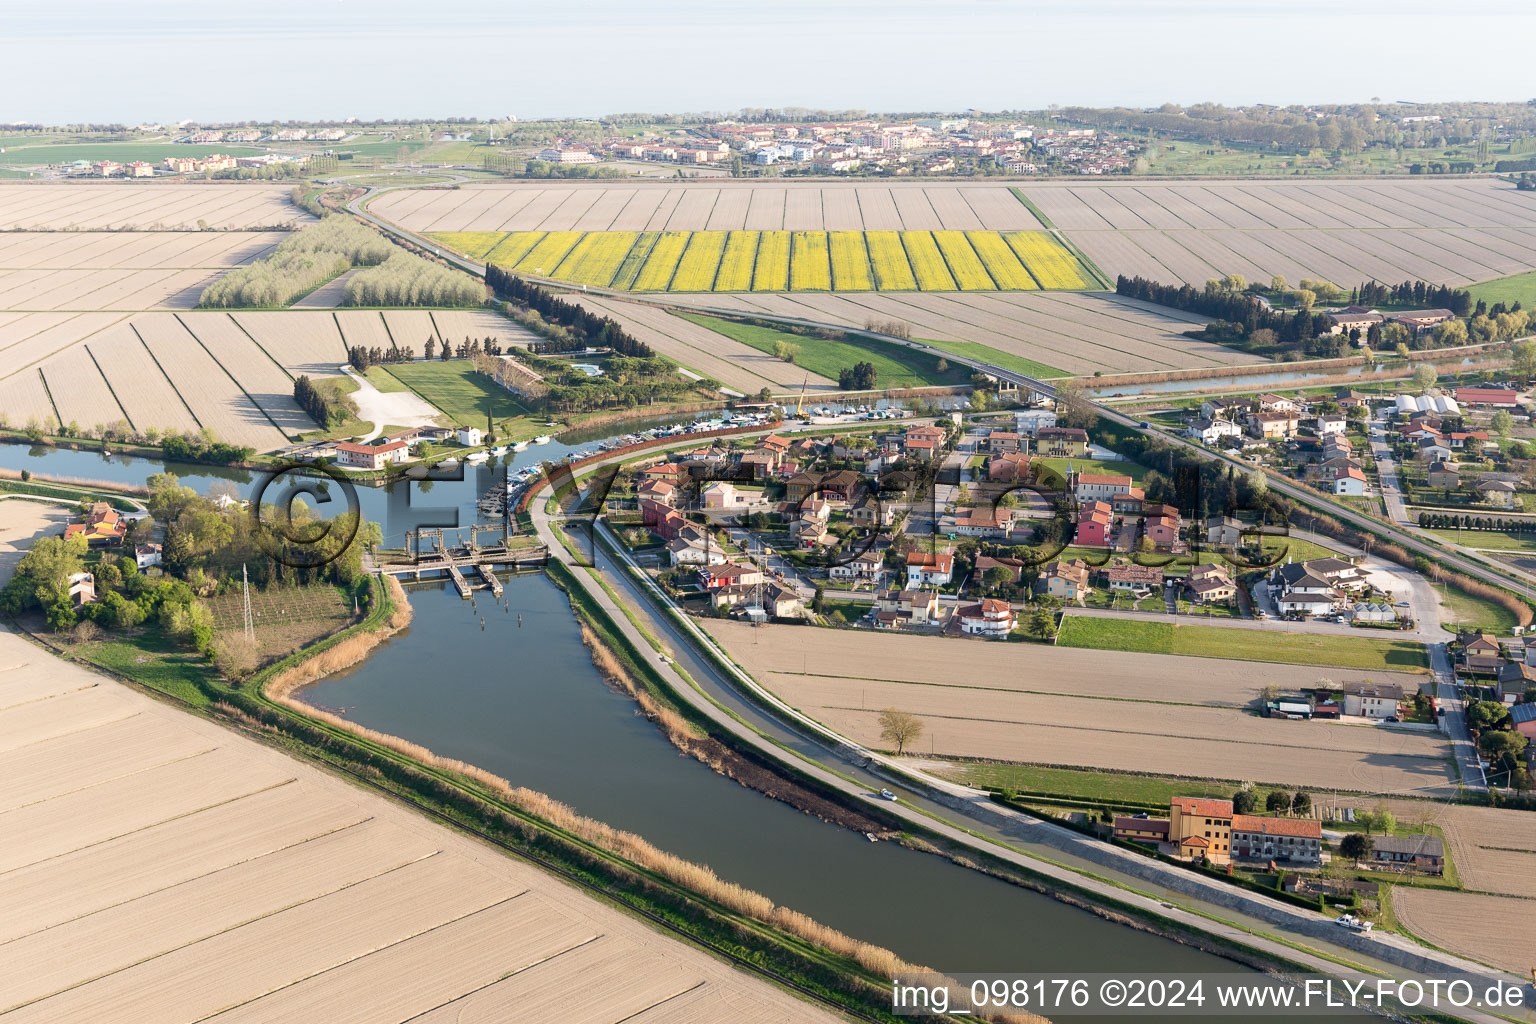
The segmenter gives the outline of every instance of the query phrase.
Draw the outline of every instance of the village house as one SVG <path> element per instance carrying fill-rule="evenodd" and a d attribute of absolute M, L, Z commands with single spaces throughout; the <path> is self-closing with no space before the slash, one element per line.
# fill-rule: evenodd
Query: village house
<path fill-rule="evenodd" d="M 1016 431 L 1029 437 L 1036 438 L 1040 429 L 1047 428 L 1054 428 L 1057 424 L 1057 415 L 1054 411 L 1043 409 L 1026 409 L 1016 411 L 1014 415 Z"/>
<path fill-rule="evenodd" d="M 1036 433 L 1036 454 L 1054 458 L 1070 457 L 1075 458 L 1086 456 L 1088 450 L 1089 440 L 1086 431 L 1078 428 L 1042 427 Z"/>
<path fill-rule="evenodd" d="M 1132 486 L 1133 480 L 1129 475 L 1115 474 L 1091 474 L 1078 472 L 1074 477 L 1072 483 L 1074 494 L 1080 504 L 1086 504 L 1096 501 L 1111 499 L 1114 495 L 1127 492 Z"/>
<path fill-rule="evenodd" d="M 724 564 L 728 559 L 726 553 L 707 532 L 690 525 L 679 527 L 673 538 L 666 545 L 670 563 L 674 566 L 710 566 Z"/>
<path fill-rule="evenodd" d="M 1250 399 L 1234 397 L 1215 397 L 1203 401 L 1200 410 L 1201 418 L 1209 420 L 1224 420 L 1245 419 L 1251 408 Z"/>
<path fill-rule="evenodd" d="M 699 583 L 707 592 L 730 586 L 750 587 L 760 584 L 765 580 L 762 571 L 756 567 L 727 561 L 716 565 L 707 565 L 700 568 L 697 574 Z"/>
<path fill-rule="evenodd" d="M 1240 425 L 1230 420 L 1220 419 L 1199 418 L 1189 423 L 1184 430 L 1185 435 L 1209 445 L 1217 444 L 1222 438 L 1240 436 L 1243 431 Z"/>
<path fill-rule="evenodd" d="M 1502 663 L 1501 646 L 1495 637 L 1486 633 L 1464 632 L 1459 634 L 1455 642 L 1458 649 L 1456 657 L 1458 665 L 1465 673 L 1496 676 Z"/>
<path fill-rule="evenodd" d="M 1295 434 L 1299 426 L 1299 419 L 1295 413 L 1275 412 L 1261 412 L 1252 414 L 1248 421 L 1249 434 L 1257 438 L 1270 440 L 1290 437 Z"/>
<path fill-rule="evenodd" d="M 1507 706 L 1513 706 L 1522 699 L 1526 691 L 1536 686 L 1536 670 L 1521 661 L 1513 661 L 1502 664 L 1496 677 L 1500 701 Z"/>
<path fill-rule="evenodd" d="M 1478 484 L 1476 489 L 1483 501 L 1501 508 L 1512 508 L 1516 502 L 1517 494 L 1515 485 L 1507 481 L 1497 480 L 1486 480 Z"/>
<path fill-rule="evenodd" d="M 1306 616 L 1331 614 L 1343 599 L 1343 595 L 1325 576 L 1307 570 L 1304 563 L 1289 563 L 1276 569 L 1269 579 L 1269 593 L 1276 609 L 1282 615 L 1297 615 Z"/>
<path fill-rule="evenodd" d="M 1373 846 L 1369 859 L 1371 868 L 1399 871 L 1418 871 L 1439 876 L 1444 870 L 1444 849 L 1442 840 L 1436 836 L 1424 834 L 1401 836 L 1373 836 Z"/>
<path fill-rule="evenodd" d="M 991 482 L 1006 483 L 1016 483 L 1027 479 L 1030 457 L 1021 453 L 1011 453 L 994 456 L 986 462 L 987 479 Z"/>
<path fill-rule="evenodd" d="M 1160 551 L 1171 552 L 1179 552 L 1185 547 L 1181 538 L 1182 523 L 1179 513 L 1169 505 L 1157 505 L 1143 511 L 1142 526 L 1143 536 L 1152 542 L 1154 548 Z"/>
<path fill-rule="evenodd" d="M 1355 496 L 1364 496 L 1366 488 L 1366 476 L 1362 470 L 1353 466 L 1342 466 L 1335 469 L 1333 475 L 1333 491 L 1334 495 Z"/>
<path fill-rule="evenodd" d="M 1536 703 L 1517 704 L 1510 712 L 1512 726 L 1517 732 L 1526 737 L 1528 741 L 1536 741 Z"/>
<path fill-rule="evenodd" d="M 1341 688 L 1344 714 L 1353 716 L 1377 719 L 1398 718 L 1403 698 L 1403 688 L 1396 684 L 1361 681 L 1345 683 Z"/>
<path fill-rule="evenodd" d="M 1257 412 L 1262 414 L 1273 413 L 1296 415 L 1301 412 L 1301 406 L 1292 398 L 1272 393 L 1266 393 L 1258 396 L 1254 403 Z"/>
<path fill-rule="evenodd" d="M 1237 597 L 1236 585 L 1225 568 L 1215 563 L 1205 563 L 1191 569 L 1185 586 L 1193 602 L 1204 605 L 1229 603 Z"/>
<path fill-rule="evenodd" d="M 1442 462 L 1447 461 L 1452 457 L 1452 451 L 1440 437 L 1424 437 L 1417 442 L 1415 453 L 1415 460 L 1424 463 Z"/>
<path fill-rule="evenodd" d="M 979 603 L 962 607 L 958 613 L 961 631 L 968 635 L 1006 638 L 1014 629 L 1016 621 L 1014 612 L 1010 603 L 1001 599 L 985 598 Z"/>
<path fill-rule="evenodd" d="M 1329 322 L 1329 333 L 1334 335 L 1358 332 L 1358 336 L 1365 336 L 1372 326 L 1380 325 L 1385 319 L 1380 313 L 1359 307 L 1346 307 L 1345 309 L 1326 315 Z"/>
<path fill-rule="evenodd" d="M 1232 801 L 1187 797 L 1176 797 L 1171 800 L 1168 839 L 1180 857 L 1220 864 L 1228 863 L 1231 855 L 1233 808 Z"/>
<path fill-rule="evenodd" d="M 1140 595 L 1153 593 L 1163 586 L 1164 573 L 1161 567 L 1131 563 L 1111 565 L 1104 570 L 1104 575 L 1110 589 L 1117 592 L 1134 593 Z"/>
<path fill-rule="evenodd" d="M 996 454 L 1019 453 L 1022 449 L 1023 442 L 1018 432 L 992 429 L 983 440 L 986 451 Z"/>
<path fill-rule="evenodd" d="M 1234 517 L 1223 515 L 1208 516 L 1204 523 L 1206 544 L 1213 548 L 1234 549 L 1241 544 L 1244 524 Z"/>
<path fill-rule="evenodd" d="M 1426 472 L 1426 481 L 1429 487 L 1436 489 L 1456 490 L 1461 482 L 1459 465 L 1442 461 L 1431 462 Z"/>
<path fill-rule="evenodd" d="M 780 454 L 765 448 L 756 448 L 743 453 L 737 461 L 742 477 L 756 481 L 769 479 L 776 475 L 783 460 Z"/>
<path fill-rule="evenodd" d="M 1075 535 L 1075 543 L 1080 546 L 1093 547 L 1110 547 L 1113 528 L 1113 518 L 1110 504 L 1102 501 L 1097 501 L 1081 507 Z"/>
<path fill-rule="evenodd" d="M 134 553 L 136 566 L 141 569 L 160 565 L 162 561 L 162 545 L 158 543 L 146 543 L 135 547 Z"/>
<path fill-rule="evenodd" d="M 93 502 L 90 510 L 81 522 L 67 524 L 63 535 L 65 539 L 82 536 L 87 542 L 88 547 L 114 546 L 122 542 L 127 530 L 127 521 L 106 501 Z"/>
<path fill-rule="evenodd" d="M 882 555 L 871 550 L 862 552 L 846 560 L 830 566 L 828 572 L 830 579 L 848 586 L 864 585 L 879 586 L 883 580 L 885 574 Z"/>
<path fill-rule="evenodd" d="M 952 581 L 954 562 L 954 555 L 945 553 L 922 553 L 914 552 L 907 555 L 905 563 L 906 583 L 908 587 L 920 587 L 926 585 L 945 586 Z"/>
<path fill-rule="evenodd" d="M 1113 836 L 1119 840 L 1137 842 L 1156 847 L 1168 842 L 1170 822 L 1167 818 L 1153 818 L 1144 814 L 1132 816 L 1116 816 L 1113 821 Z"/>
<path fill-rule="evenodd" d="M 1518 407 L 1518 392 L 1509 389 L 1468 387 L 1455 389 L 1454 398 L 1458 405 L 1466 405 L 1482 407 L 1501 408 L 1512 410 Z"/>
<path fill-rule="evenodd" d="M 1231 823 L 1231 853 L 1234 858 L 1316 867 L 1321 864 L 1321 823 L 1318 819 L 1267 817 L 1234 813 Z"/>
<path fill-rule="evenodd" d="M 484 433 L 480 428 L 472 426 L 458 426 L 455 431 L 456 439 L 460 445 L 468 447 L 479 447 L 483 444 Z"/>
<path fill-rule="evenodd" d="M 704 486 L 700 492 L 702 507 L 706 509 L 723 509 L 735 507 L 743 503 L 734 485 L 728 481 L 714 481 Z"/>
<path fill-rule="evenodd" d="M 1347 422 L 1344 416 L 1335 414 L 1320 414 L 1315 421 L 1315 428 L 1318 435 L 1343 434 L 1346 429 Z"/>
<path fill-rule="evenodd" d="M 1131 487 L 1126 491 L 1113 495 L 1110 500 L 1111 511 L 1116 515 L 1125 516 L 1139 516 L 1143 514 L 1145 506 L 1143 489 L 1136 487 Z"/>
<path fill-rule="evenodd" d="M 940 616 L 938 600 L 935 592 L 911 588 L 902 590 L 886 590 L 877 597 L 872 613 L 873 622 L 877 627 L 894 628 L 904 626 L 937 624 Z"/>
<path fill-rule="evenodd" d="M 1006 539 L 1013 529 L 1014 513 L 1012 509 L 1000 507 L 990 509 L 977 507 L 956 509 L 954 520 L 954 530 L 958 535 L 991 539 Z"/>
<path fill-rule="evenodd" d="M 1442 308 L 1404 311 L 1390 315 L 1388 321 L 1406 326 L 1413 334 L 1424 333 L 1439 324 L 1453 319 L 1455 315 L 1451 310 Z"/>
<path fill-rule="evenodd" d="M 1083 559 L 1075 559 L 1069 562 L 1058 561 L 1051 564 L 1041 578 L 1041 588 L 1050 596 L 1065 602 L 1077 603 L 1087 591 L 1089 586 L 1089 568 Z"/>

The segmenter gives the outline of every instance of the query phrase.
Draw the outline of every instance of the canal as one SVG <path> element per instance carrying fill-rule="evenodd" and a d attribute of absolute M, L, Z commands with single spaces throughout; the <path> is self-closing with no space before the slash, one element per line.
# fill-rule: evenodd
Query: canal
<path fill-rule="evenodd" d="M 947 971 L 1242 971 L 1238 965 L 893 843 L 875 843 L 750 790 L 678 752 L 653 724 L 636 714 L 634 702 L 605 683 L 592 663 L 564 595 L 540 573 L 511 578 L 500 603 L 483 591 L 471 604 L 440 584 L 411 587 L 414 622 L 364 663 L 307 688 L 299 696 L 360 723 L 424 745 L 441 755 L 464 760 L 569 804 L 579 812 L 631 832 L 850 935 L 891 948 L 904 958 Z M 199 491 L 227 479 L 249 495 L 255 474 L 71 451 L 0 444 L 0 467 L 136 484 L 167 468 Z M 472 522 L 478 483 L 437 483 L 426 498 Z M 389 497 L 382 489 L 358 487 L 359 503 L 369 517 L 388 518 Z M 526 458 L 564 454 L 557 443 Z"/>

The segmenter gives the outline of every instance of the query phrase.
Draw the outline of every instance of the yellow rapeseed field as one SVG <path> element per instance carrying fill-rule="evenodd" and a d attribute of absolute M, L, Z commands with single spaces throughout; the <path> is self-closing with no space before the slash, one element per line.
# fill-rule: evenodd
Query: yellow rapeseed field
<path fill-rule="evenodd" d="M 610 287 L 627 290 L 632 289 L 639 274 L 661 234 L 658 230 L 641 232 L 628 252 L 624 257 L 611 282 Z"/>
<path fill-rule="evenodd" d="M 519 272 L 577 284 L 628 290 L 688 292 L 910 291 L 1086 289 L 1095 285 L 1074 254 L 1049 232 L 976 230 L 890 231 L 802 231 L 663 231 L 443 232 L 431 236 L 455 250 Z"/>
<path fill-rule="evenodd" d="M 752 284 L 752 291 L 787 291 L 789 282 L 790 241 L 791 234 L 787 231 L 763 231 L 760 236 Z"/>
<path fill-rule="evenodd" d="M 506 233 L 497 231 L 481 231 L 477 232 L 440 232 L 433 235 L 447 246 L 473 259 L 482 259 L 493 248 L 506 237 Z"/>
<path fill-rule="evenodd" d="M 573 231 L 553 231 L 547 233 L 517 263 L 513 269 L 519 272 L 534 274 L 540 276 L 551 276 L 564 258 L 582 237 L 583 232 Z"/>
<path fill-rule="evenodd" d="M 727 240 L 727 233 L 722 231 L 696 231 L 691 233 L 691 237 L 670 284 L 669 290 L 680 292 L 705 292 L 713 290 L 716 277 Z"/>
<path fill-rule="evenodd" d="M 997 232 L 978 230 L 965 233 L 998 288 L 1006 290 L 1033 290 L 1039 287 L 1014 252 Z"/>
<path fill-rule="evenodd" d="M 875 287 L 882 291 L 916 290 L 917 284 L 899 233 L 895 231 L 869 231 L 864 234 L 868 252 L 873 271 Z"/>
<path fill-rule="evenodd" d="M 934 230 L 933 236 L 956 282 L 962 290 L 970 291 L 985 290 L 996 290 L 997 286 L 973 248 L 964 231 L 957 230 Z"/>
<path fill-rule="evenodd" d="M 957 286 L 931 231 L 902 231 L 901 236 L 918 288 L 924 291 L 957 291 Z"/>
<path fill-rule="evenodd" d="M 792 236 L 790 271 L 790 291 L 828 291 L 833 287 L 829 261 L 827 235 L 826 231 L 795 231 Z"/>
<path fill-rule="evenodd" d="M 546 234 L 541 231 L 508 233 L 485 257 L 485 262 L 507 267 L 515 266 Z"/>
<path fill-rule="evenodd" d="M 828 235 L 831 269 L 834 289 L 838 291 L 864 291 L 875 290 L 871 274 L 870 263 L 863 232 L 857 231 L 830 231 Z"/>
<path fill-rule="evenodd" d="M 633 286 L 637 291 L 666 291 L 687 246 L 691 232 L 681 231 L 668 231 L 662 233 L 652 249 Z"/>
<path fill-rule="evenodd" d="M 753 274 L 759 239 L 758 231 L 736 230 L 730 232 L 714 284 L 714 291 L 727 292 L 748 291 L 752 289 Z"/>
<path fill-rule="evenodd" d="M 1003 237 L 1044 289 L 1081 289 L 1089 287 L 1081 272 L 1078 260 L 1049 233 L 1036 231 L 1013 231 Z"/>

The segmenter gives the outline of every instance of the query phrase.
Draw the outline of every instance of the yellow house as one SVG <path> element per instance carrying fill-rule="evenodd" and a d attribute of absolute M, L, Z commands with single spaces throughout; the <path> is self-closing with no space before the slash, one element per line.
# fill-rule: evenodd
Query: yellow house
<path fill-rule="evenodd" d="M 1168 840 L 1182 857 L 1193 859 L 1203 858 L 1211 863 L 1224 864 L 1230 861 L 1233 806 L 1231 801 L 1188 797 L 1176 797 L 1171 800 Z"/>

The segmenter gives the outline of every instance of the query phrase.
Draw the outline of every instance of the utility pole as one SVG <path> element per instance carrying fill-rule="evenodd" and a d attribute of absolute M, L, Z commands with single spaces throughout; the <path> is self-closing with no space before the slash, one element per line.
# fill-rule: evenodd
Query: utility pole
<path fill-rule="evenodd" d="M 248 575 L 245 564 L 242 564 L 243 614 L 243 630 L 246 641 L 254 644 L 255 640 L 254 634 L 253 619 L 249 588 Z"/>

